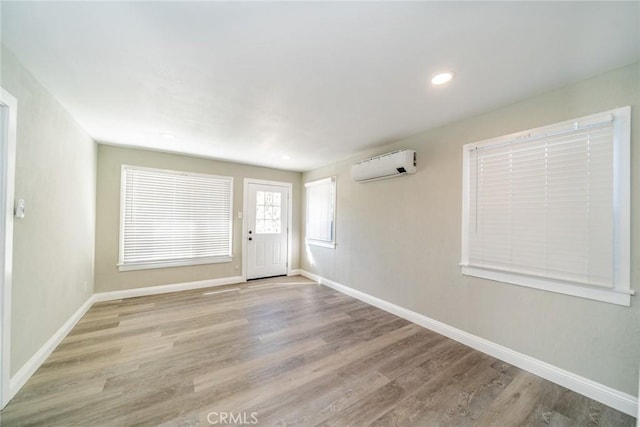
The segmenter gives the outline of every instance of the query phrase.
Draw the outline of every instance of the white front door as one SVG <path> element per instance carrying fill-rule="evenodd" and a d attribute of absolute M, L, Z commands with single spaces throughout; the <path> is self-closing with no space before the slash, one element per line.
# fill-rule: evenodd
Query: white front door
<path fill-rule="evenodd" d="M 244 237 L 247 241 L 247 261 L 246 278 L 251 279 L 283 275 L 287 275 L 288 243 L 288 208 L 289 188 L 285 186 L 253 183 L 249 183 L 247 189 L 247 204 L 246 209 L 247 231 Z"/>

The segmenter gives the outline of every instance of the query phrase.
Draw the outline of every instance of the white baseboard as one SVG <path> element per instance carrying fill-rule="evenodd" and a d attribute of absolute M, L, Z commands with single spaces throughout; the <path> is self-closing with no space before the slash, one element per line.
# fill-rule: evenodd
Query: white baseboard
<path fill-rule="evenodd" d="M 290 276 L 303 275 L 303 270 L 299 269 L 293 269 L 288 272 L 287 276 Z"/>
<path fill-rule="evenodd" d="M 234 277 L 221 278 L 175 284 L 154 286 L 116 291 L 102 292 L 94 294 L 95 302 L 101 302 L 144 296 L 161 294 L 181 291 L 190 290 L 241 283 L 244 281 L 241 276 L 232 276 Z"/>
<path fill-rule="evenodd" d="M 53 335 L 20 369 L 10 380 L 9 385 L 9 394 L 7 402 L 11 400 L 55 349 L 90 308 L 95 301 L 95 295 L 92 295 L 85 303 L 74 312 L 71 316 Z"/>
<path fill-rule="evenodd" d="M 475 349 L 581 394 L 634 417 L 638 414 L 638 399 L 631 395 L 617 390 L 524 354 L 510 349 L 410 310 L 312 273 L 302 270 L 301 275 L 374 306 L 417 324 Z"/>

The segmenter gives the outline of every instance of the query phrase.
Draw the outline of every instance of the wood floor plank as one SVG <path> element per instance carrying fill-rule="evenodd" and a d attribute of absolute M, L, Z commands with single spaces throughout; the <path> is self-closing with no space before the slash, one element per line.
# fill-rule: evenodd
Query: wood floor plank
<path fill-rule="evenodd" d="M 486 409 L 497 398 L 512 381 L 520 370 L 503 362 L 498 361 L 490 366 L 495 372 L 486 377 L 485 381 L 471 387 L 470 384 L 460 385 L 458 395 L 452 400 L 446 415 L 445 422 L 450 425 L 463 427 L 476 425 Z M 548 398 L 545 396 L 541 396 L 541 402 Z M 486 372 L 491 372 L 488 368 Z"/>
<path fill-rule="evenodd" d="M 373 391 L 383 386 L 389 382 L 388 378 L 376 371 L 366 373 L 350 374 L 338 374 L 328 375 L 307 383 L 296 389 L 294 393 L 290 393 L 267 400 L 249 409 L 249 412 L 260 414 L 261 422 L 267 425 L 315 426 L 324 420 L 339 412 Z"/>
<path fill-rule="evenodd" d="M 256 359 L 252 359 L 241 362 L 222 369 L 210 369 L 207 373 L 193 377 L 194 388 L 197 390 L 209 387 L 215 384 L 223 383 L 234 379 L 256 369 L 258 367 L 262 367 L 271 364 L 288 357 L 294 357 L 298 355 L 326 345 L 326 342 L 320 338 L 313 338 L 288 346 L 282 348 L 278 351 L 268 354 Z"/>
<path fill-rule="evenodd" d="M 391 350 L 384 348 L 338 369 L 334 374 L 322 377 L 304 384 L 285 396 L 279 395 L 273 397 L 250 409 L 267 417 L 265 423 L 270 424 L 272 418 L 275 425 L 316 425 L 389 382 L 389 378 L 383 375 L 376 370 L 392 361 L 402 364 L 411 364 L 415 354 L 428 354 L 437 352 L 445 343 L 443 337 L 432 334 L 416 334 L 399 341 Z M 370 381 L 362 383 L 362 378 L 374 378 Z M 293 398 L 295 405 L 290 404 Z"/>
<path fill-rule="evenodd" d="M 452 355 L 443 359 L 438 363 L 430 365 L 426 364 L 421 371 L 412 372 L 395 380 L 378 391 L 348 408 L 322 425 L 329 426 L 343 425 L 353 423 L 357 420 L 364 420 L 366 424 L 372 423 L 386 414 L 397 409 L 406 413 L 407 402 L 414 401 L 408 397 L 416 397 L 418 401 L 418 406 L 412 410 L 418 414 L 409 416 L 411 422 L 421 421 L 428 414 L 424 412 L 431 406 L 441 408 L 438 403 L 448 401 L 449 394 L 436 395 L 427 392 L 443 389 L 447 382 L 467 371 L 487 357 L 464 346 L 456 346 L 457 356 Z M 451 364 L 453 369 L 441 369 L 442 364 Z M 417 392 L 428 393 L 425 397 L 420 397 Z M 399 422 L 405 422 L 401 418 Z"/>
<path fill-rule="evenodd" d="M 529 373 L 521 371 L 511 383 L 497 398 L 489 407 L 484 415 L 478 422 L 478 426 L 492 426 L 499 422 L 503 422 L 509 425 L 524 425 L 527 420 L 536 419 L 530 415 L 535 409 L 541 399 L 546 397 L 544 393 L 546 389 L 544 380 Z M 541 417 L 539 424 L 544 420 Z"/>
<path fill-rule="evenodd" d="M 50 426 L 146 426 L 209 425 L 219 413 L 249 416 L 254 413 L 259 425 L 298 426 L 398 426 L 453 426 L 582 425 L 633 426 L 635 419 L 400 318 L 301 277 L 284 277 L 239 284 L 96 303 L 0 414 L 1 426 L 45 425 Z"/>

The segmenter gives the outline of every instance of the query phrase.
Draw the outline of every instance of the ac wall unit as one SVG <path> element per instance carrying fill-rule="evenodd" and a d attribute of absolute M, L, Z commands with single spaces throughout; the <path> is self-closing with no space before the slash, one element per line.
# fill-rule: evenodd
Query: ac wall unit
<path fill-rule="evenodd" d="M 351 171 L 352 178 L 358 182 L 364 182 L 394 177 L 402 175 L 411 174 L 416 172 L 416 152 L 413 150 L 400 150 L 377 156 L 358 162 L 352 164 Z"/>

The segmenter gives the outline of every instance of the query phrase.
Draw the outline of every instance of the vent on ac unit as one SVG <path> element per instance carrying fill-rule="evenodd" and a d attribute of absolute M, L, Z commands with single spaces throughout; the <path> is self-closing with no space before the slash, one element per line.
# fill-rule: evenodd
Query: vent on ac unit
<path fill-rule="evenodd" d="M 411 174 L 416 172 L 416 152 L 413 150 L 400 150 L 377 156 L 352 164 L 351 173 L 353 179 L 358 182 L 364 182 L 394 177 L 402 175 Z"/>

